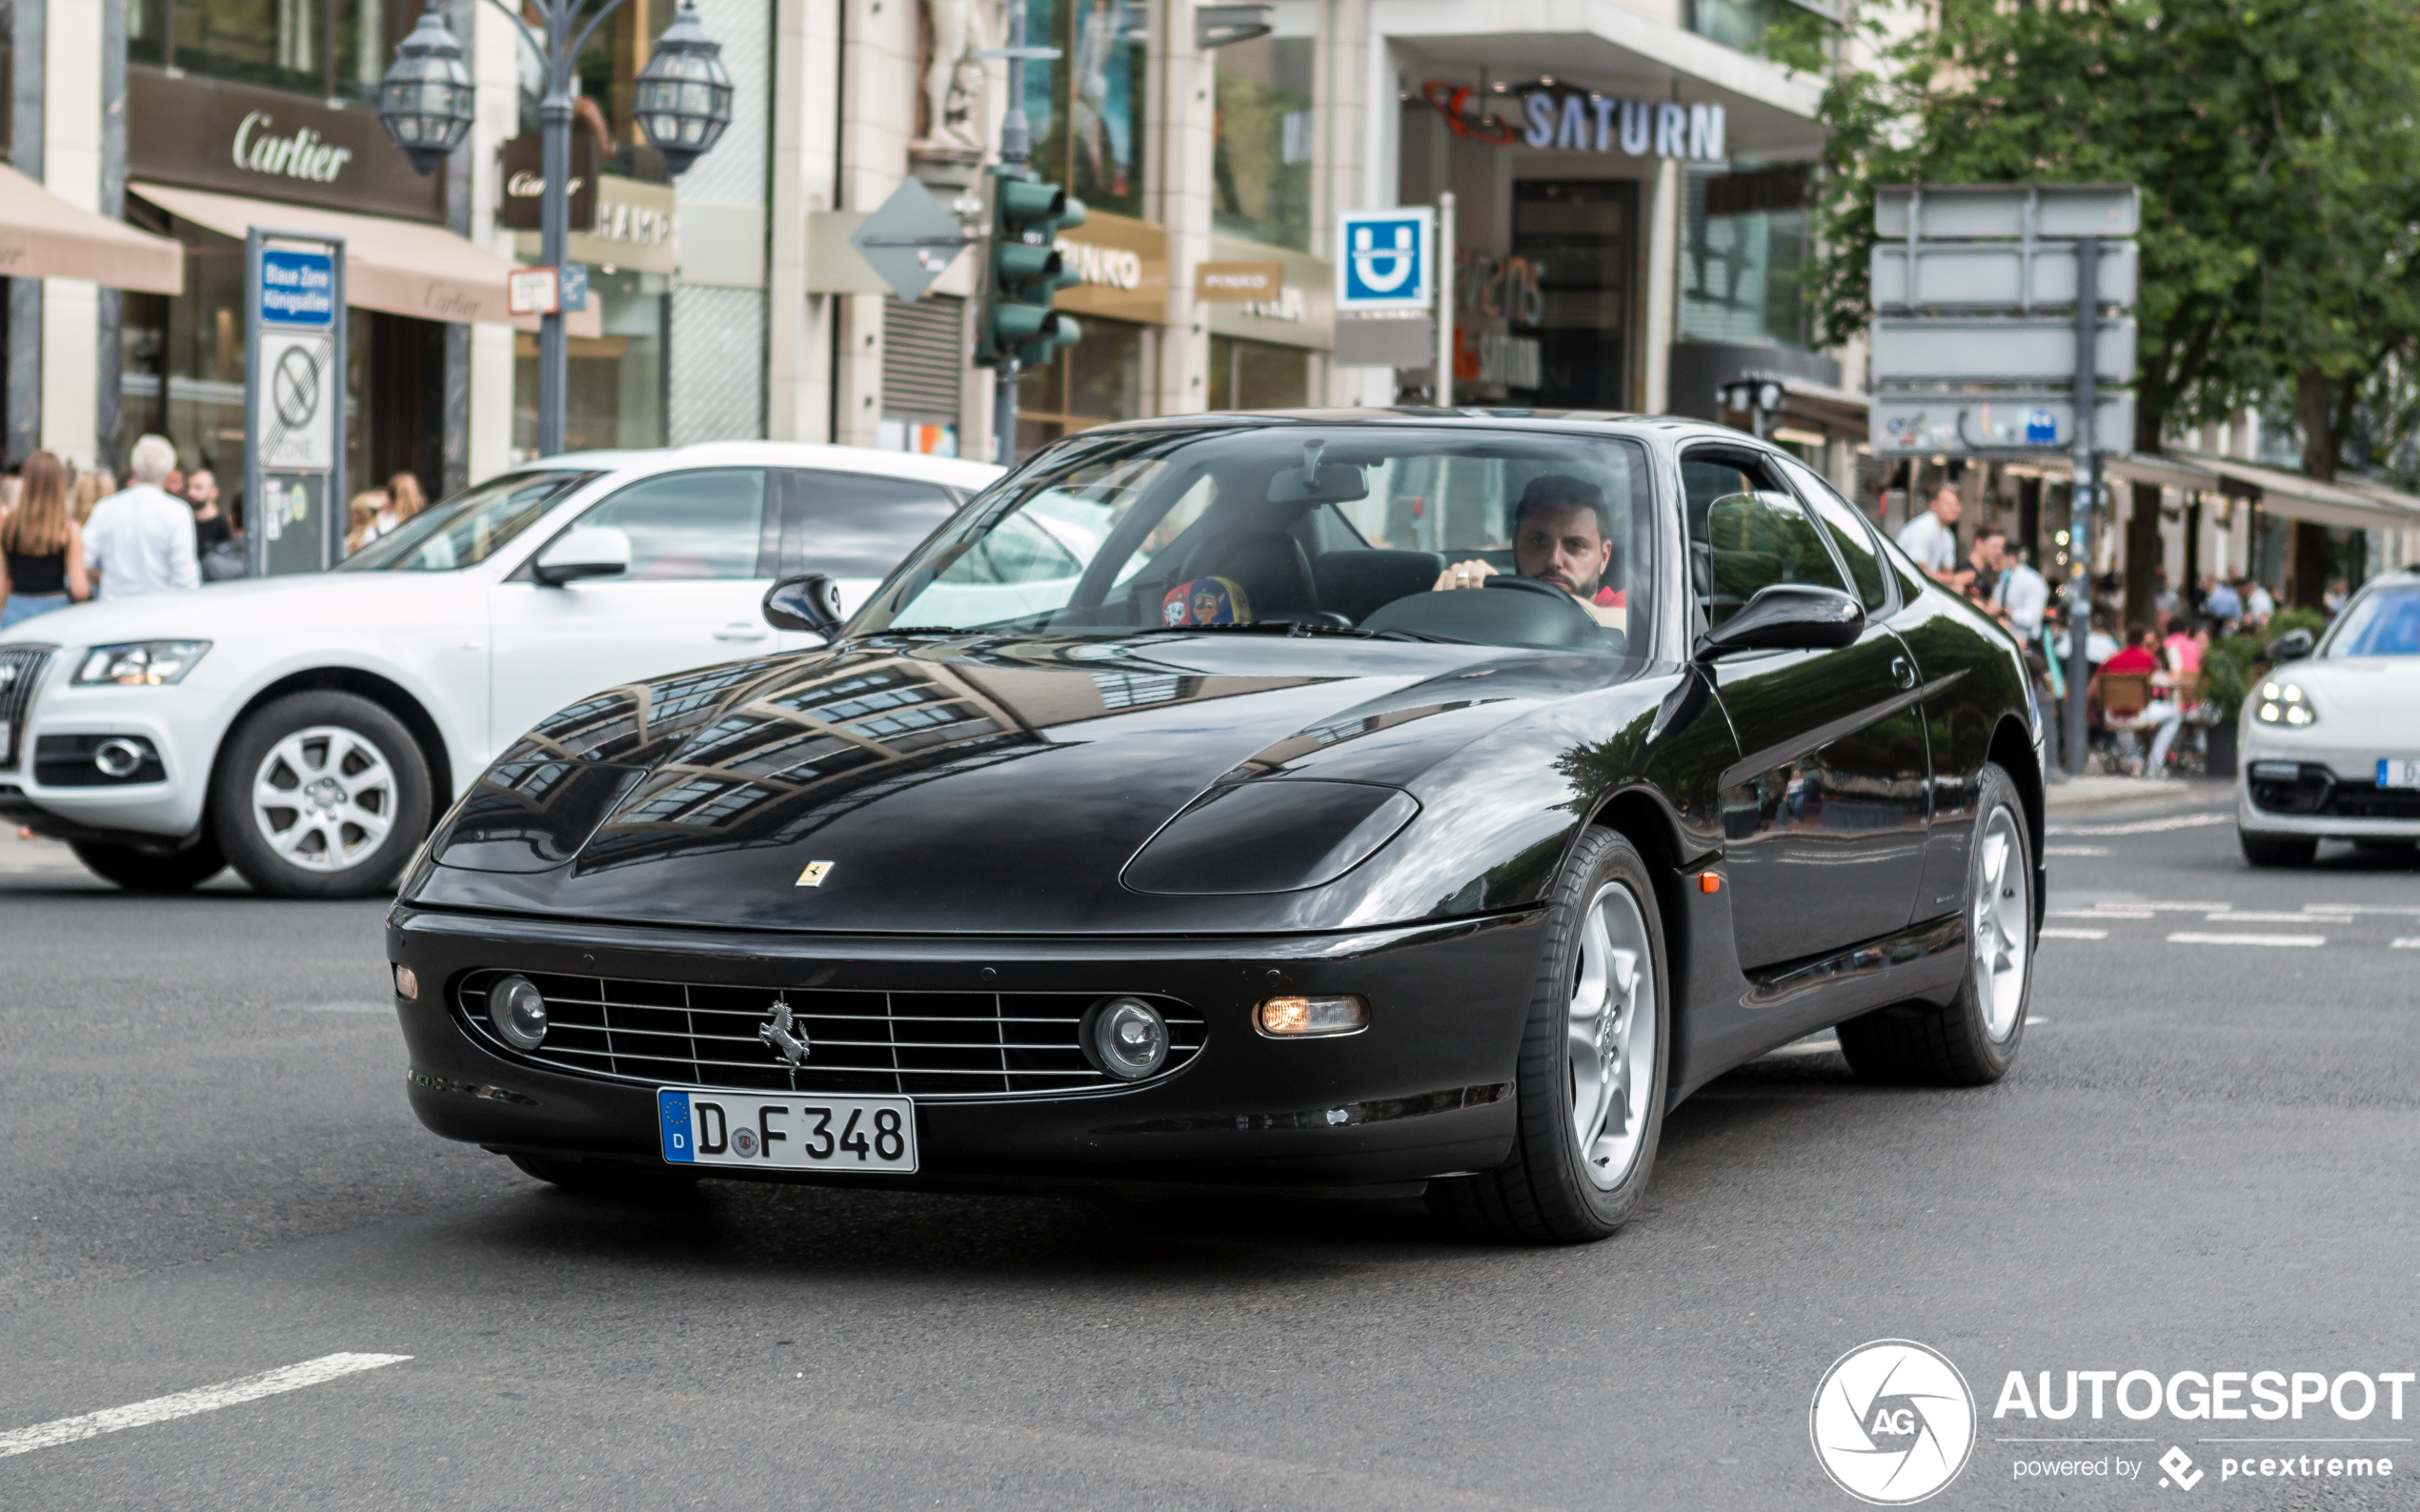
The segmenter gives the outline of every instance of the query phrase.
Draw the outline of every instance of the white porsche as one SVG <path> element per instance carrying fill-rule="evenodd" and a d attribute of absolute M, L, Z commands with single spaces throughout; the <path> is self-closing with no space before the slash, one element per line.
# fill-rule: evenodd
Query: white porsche
<path fill-rule="evenodd" d="M 0 636 L 0 818 L 67 840 L 91 869 L 132 890 L 182 891 L 232 864 L 257 891 L 282 896 L 359 897 L 388 888 L 433 820 L 504 745 L 545 716 L 592 692 L 690 668 L 819 644 L 815 635 L 770 627 L 759 601 L 775 579 L 813 571 L 837 579 L 846 612 L 1000 469 L 986 464 L 853 448 L 730 441 L 661 451 L 576 454 L 526 465 L 435 506 L 326 574 L 253 580 L 71 608 L 26 621 Z"/>
<path fill-rule="evenodd" d="M 2315 646 L 2307 632 L 2293 632 L 2270 646 L 2277 662 L 2246 700 L 2240 724 L 2239 837 L 2245 857 L 2256 866 L 2308 866 L 2322 837 L 2408 848 L 2420 840 L 2420 566 L 2381 575 L 2361 588 Z"/>

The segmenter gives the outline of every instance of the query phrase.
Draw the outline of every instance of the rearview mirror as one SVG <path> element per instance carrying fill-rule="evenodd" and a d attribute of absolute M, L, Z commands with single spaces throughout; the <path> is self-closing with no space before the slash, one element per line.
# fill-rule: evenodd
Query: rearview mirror
<path fill-rule="evenodd" d="M 808 574 L 779 579 L 766 592 L 761 602 L 762 618 L 776 629 L 817 633 L 830 639 L 843 624 L 838 585 L 824 574 Z"/>
<path fill-rule="evenodd" d="M 1728 654 L 1753 650 L 1808 650 L 1844 648 L 1854 643 L 1865 626 L 1863 604 L 1844 591 L 1805 584 L 1775 584 L 1760 590 L 1732 616 L 1699 639 L 1694 652 L 1695 660 L 1708 661 Z"/>
<path fill-rule="evenodd" d="M 2315 646 L 2315 638 L 2308 629 L 2296 629 L 2279 636 L 2268 643 L 2266 650 L 2269 658 L 2273 664 L 2301 659 L 2310 655 Z"/>
<path fill-rule="evenodd" d="M 532 566 L 533 575 L 545 586 L 559 587 L 577 579 L 617 575 L 628 572 L 633 553 L 627 533 L 613 527 L 584 527 L 570 530 L 541 551 Z"/>

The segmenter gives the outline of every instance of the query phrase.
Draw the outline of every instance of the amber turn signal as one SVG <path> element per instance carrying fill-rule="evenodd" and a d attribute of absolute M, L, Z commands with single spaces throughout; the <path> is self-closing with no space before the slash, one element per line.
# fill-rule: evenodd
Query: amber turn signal
<path fill-rule="evenodd" d="M 1286 996 L 1262 1000 L 1256 1013 L 1256 1023 L 1262 1034 L 1281 1038 L 1349 1035 L 1369 1027 L 1369 1007 L 1365 1000 L 1356 996 L 1320 997 Z"/>
<path fill-rule="evenodd" d="M 1699 890 L 1704 894 L 1713 894 L 1721 891 L 1722 879 L 1718 873 L 1707 871 L 1700 874 L 1698 877 Z"/>
<path fill-rule="evenodd" d="M 394 991 L 399 998 L 409 1000 L 416 1000 L 419 992 L 416 975 L 410 967 L 398 964 L 393 967 Z"/>

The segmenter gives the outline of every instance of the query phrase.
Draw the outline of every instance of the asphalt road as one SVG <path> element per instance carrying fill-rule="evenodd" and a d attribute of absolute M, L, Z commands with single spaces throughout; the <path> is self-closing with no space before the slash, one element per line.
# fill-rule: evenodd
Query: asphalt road
<path fill-rule="evenodd" d="M 1994 1418 L 2007 1371 L 2420 1370 L 2420 873 L 2330 847 L 2309 874 L 2249 872 L 2208 790 L 2155 804 L 2054 816 L 2050 927 L 2021 1064 L 2002 1085 L 1961 1093 L 1867 1089 L 1819 1040 L 1726 1077 L 1676 1111 L 1644 1216 L 1603 1245 L 1525 1253 L 1460 1243 L 1409 1203 L 1213 1200 L 1154 1205 L 713 1185 L 676 1207 L 627 1207 L 545 1189 L 493 1157 L 424 1135 L 404 1105 L 402 1048 L 384 997 L 378 905 L 263 902 L 225 878 L 190 899 L 150 901 L 0 852 L 0 1435 L 344 1353 L 410 1357 L 270 1397 L 0 1458 L 0 1507 L 1850 1507 L 1809 1448 L 1809 1398 L 1837 1356 L 1881 1337 L 1922 1341 L 1961 1367 L 1982 1416 L 1971 1462 L 1929 1506 L 2107 1505 L 2160 1496 L 2158 1456 L 2184 1447 L 2200 1495 L 2244 1506 L 2420 1504 L 2420 1388 L 2405 1416 L 2232 1423 Z M 2359 1451 L 2410 1459 L 2388 1481 L 2220 1479 L 2228 1435 L 2399 1439 Z M 2132 1479 L 2017 1479 L 2016 1462 L 2067 1455 L 2150 1463 Z M 2062 1435 L 2137 1440 L 2078 1448 L 2003 1441 Z"/>

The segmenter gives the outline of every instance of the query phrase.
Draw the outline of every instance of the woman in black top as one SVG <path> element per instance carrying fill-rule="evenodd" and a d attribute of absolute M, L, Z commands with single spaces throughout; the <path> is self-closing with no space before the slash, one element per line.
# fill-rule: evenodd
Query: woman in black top
<path fill-rule="evenodd" d="M 30 454 L 23 469 L 18 503 L 0 518 L 0 631 L 25 620 L 91 597 L 80 531 L 69 513 L 66 471 L 57 457 L 45 450 Z"/>

